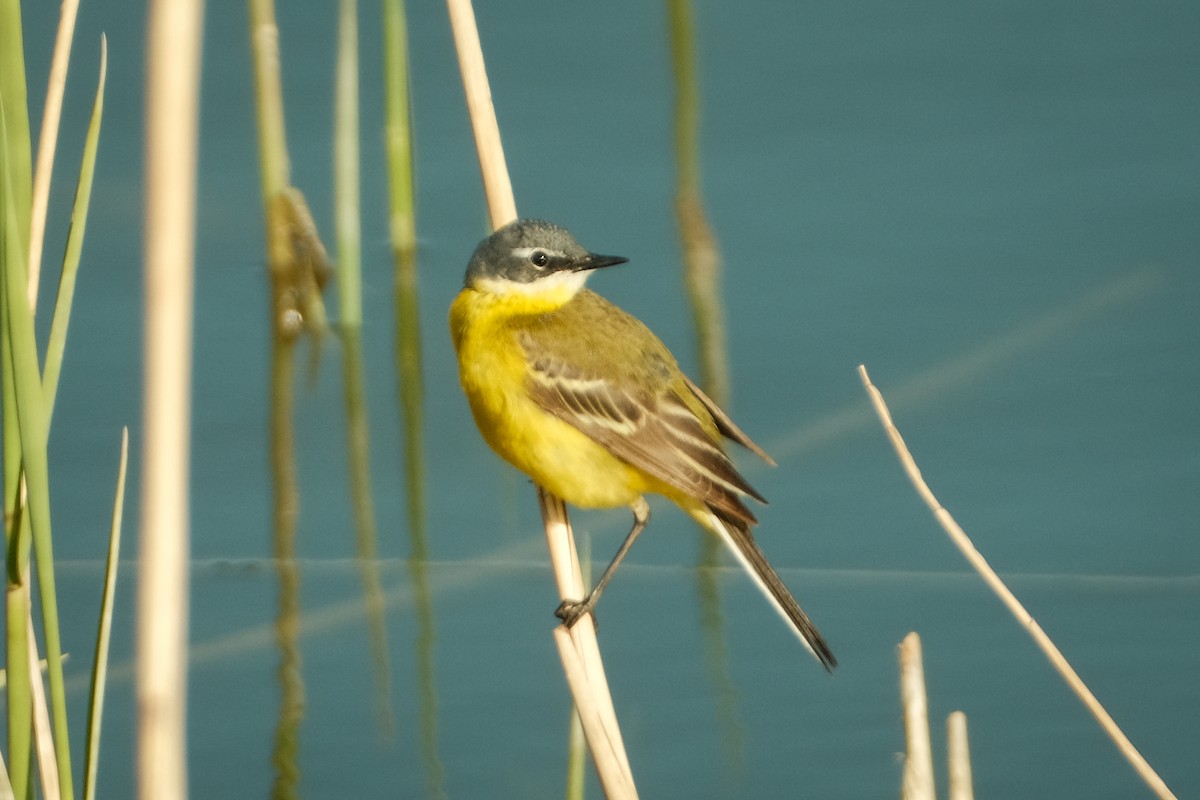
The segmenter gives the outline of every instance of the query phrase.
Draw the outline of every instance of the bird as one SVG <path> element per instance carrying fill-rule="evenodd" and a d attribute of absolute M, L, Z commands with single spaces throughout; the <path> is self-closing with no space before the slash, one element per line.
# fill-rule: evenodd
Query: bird
<path fill-rule="evenodd" d="M 566 228 L 540 219 L 519 219 L 497 229 L 477 246 L 468 263 L 462 288 L 451 304 L 449 320 L 462 388 L 483 439 L 503 459 L 530 477 L 537 485 L 573 506 L 588 509 L 630 507 L 635 521 L 613 560 L 585 599 L 564 601 L 555 614 L 569 627 L 592 610 L 621 561 L 650 519 L 646 494 L 663 495 L 722 540 L 811 653 L 831 672 L 837 661 L 823 637 L 768 562 L 750 531 L 757 520 L 742 498 L 767 502 L 737 471 L 721 443 L 724 437 L 775 464 L 680 368 L 672 353 L 644 323 L 584 286 L 592 271 L 625 263 L 628 258 L 590 253 Z"/>

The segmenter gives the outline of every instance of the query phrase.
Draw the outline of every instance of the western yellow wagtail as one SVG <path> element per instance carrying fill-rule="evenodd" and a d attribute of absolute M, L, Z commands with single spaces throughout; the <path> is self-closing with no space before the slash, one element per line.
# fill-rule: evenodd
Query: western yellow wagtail
<path fill-rule="evenodd" d="M 837 663 L 823 638 L 756 545 L 749 528 L 758 521 L 742 501 L 744 495 L 766 502 L 735 469 L 720 443 L 723 435 L 774 463 L 711 399 L 683 374 L 669 350 L 644 324 L 584 287 L 591 270 L 623 263 L 628 259 L 589 253 L 564 228 L 540 220 L 517 220 L 480 242 L 469 263 L 463 288 L 451 306 L 450 323 L 462 385 L 482 436 L 500 456 L 532 478 L 540 486 L 568 503 L 585 508 L 632 507 L 635 523 L 614 558 L 585 600 L 564 602 L 555 613 L 569 626 L 592 609 L 622 559 L 650 519 L 646 493 L 663 495 L 722 538 L 770 601 L 818 660 L 829 670 Z"/>

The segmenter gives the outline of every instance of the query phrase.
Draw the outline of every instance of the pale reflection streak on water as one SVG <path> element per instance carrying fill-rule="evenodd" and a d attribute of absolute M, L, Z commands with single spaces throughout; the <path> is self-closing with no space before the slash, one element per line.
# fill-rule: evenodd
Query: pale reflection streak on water
<path fill-rule="evenodd" d="M 1031 586 L 1045 585 L 1063 589 L 1153 590 L 1191 594 L 1200 592 L 1200 575 L 1167 576 L 1055 573 L 1005 573 L 1005 580 Z M 430 582 L 433 590 L 440 594 L 468 589 L 496 575 L 515 569 L 545 569 L 549 581 L 549 569 L 541 552 L 543 543 L 538 535 L 469 562 L 453 562 L 453 567 L 470 567 Z M 786 578 L 817 577 L 836 580 L 850 588 L 887 582 L 918 584 L 927 588 L 978 583 L 978 578 L 971 570 L 947 571 L 797 568 L 780 568 L 779 573 Z M 189 664 L 193 668 L 275 648 L 275 625 L 265 623 L 192 643 Z M 365 619 L 367 609 L 361 597 L 353 597 L 303 613 L 300 624 L 301 637 L 314 637 L 340 630 L 347 623 Z M 673 575 L 696 570 L 693 565 L 656 565 L 632 563 L 622 566 L 622 572 L 634 575 Z M 349 576 L 360 568 L 353 559 L 301 561 L 303 572 L 324 571 L 343 572 Z M 384 599 L 389 609 L 413 603 L 412 587 L 408 584 L 385 591 Z M 133 674 L 132 660 L 111 665 L 108 678 L 110 686 L 131 681 Z M 87 692 L 89 675 L 80 673 L 66 679 L 67 692 Z M 217 560 L 193 563 L 194 570 L 228 566 L 236 562 Z M 705 568 L 727 577 L 741 573 L 738 566 Z M 255 565 L 267 576 L 268 562 L 238 562 L 234 566 Z M 404 562 L 384 559 L 380 566 L 393 564 L 398 567 Z M 101 562 L 86 562 L 88 566 L 101 569 Z M 78 568 L 85 562 L 72 562 L 66 566 Z"/>
<path fill-rule="evenodd" d="M 886 392 L 890 408 L 902 411 L 926 407 L 932 397 L 943 401 L 948 392 L 963 389 L 1021 356 L 1042 347 L 1091 321 L 1122 306 L 1135 302 L 1166 285 L 1165 271 L 1155 267 L 1144 267 L 1119 276 L 1101 284 L 1078 299 L 1047 312 L 991 339 L 959 356 L 942 362 L 914 375 L 899 385 L 887 387 Z M 768 442 L 767 449 L 779 463 L 835 443 L 849 436 L 878 428 L 878 422 L 869 407 L 865 393 L 861 403 L 853 403 Z"/>

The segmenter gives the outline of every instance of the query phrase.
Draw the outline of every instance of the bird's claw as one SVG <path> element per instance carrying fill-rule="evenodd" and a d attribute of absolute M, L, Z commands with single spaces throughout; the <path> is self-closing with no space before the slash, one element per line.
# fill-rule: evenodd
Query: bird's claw
<path fill-rule="evenodd" d="M 589 605 L 583 601 L 563 600 L 555 611 L 555 616 L 561 620 L 565 627 L 569 629 L 575 625 L 582 616 L 591 612 Z"/>

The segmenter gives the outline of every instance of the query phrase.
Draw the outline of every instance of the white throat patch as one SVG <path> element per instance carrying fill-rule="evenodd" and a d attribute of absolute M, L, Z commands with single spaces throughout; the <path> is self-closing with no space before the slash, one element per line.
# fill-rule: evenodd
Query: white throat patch
<path fill-rule="evenodd" d="M 587 271 L 575 272 L 557 271 L 531 282 L 525 283 L 499 278 L 487 278 L 477 281 L 477 288 L 488 293 L 500 295 L 508 295 L 519 294 L 531 296 L 547 296 L 560 295 L 567 300 L 583 288 L 589 275 Z"/>

